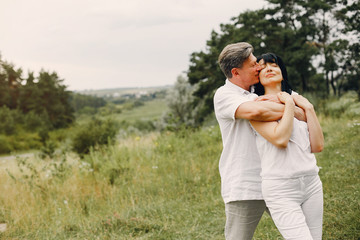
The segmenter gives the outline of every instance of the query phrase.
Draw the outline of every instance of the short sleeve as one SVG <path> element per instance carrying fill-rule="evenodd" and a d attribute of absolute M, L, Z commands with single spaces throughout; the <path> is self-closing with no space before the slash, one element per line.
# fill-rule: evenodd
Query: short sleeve
<path fill-rule="evenodd" d="M 235 113 L 238 107 L 243 103 L 254 100 L 256 98 L 256 94 L 250 94 L 246 95 L 238 93 L 239 92 L 229 91 L 225 91 L 224 89 L 220 89 L 215 93 L 214 98 L 214 103 L 215 113 L 218 118 L 225 119 L 230 119 L 235 120 Z"/>

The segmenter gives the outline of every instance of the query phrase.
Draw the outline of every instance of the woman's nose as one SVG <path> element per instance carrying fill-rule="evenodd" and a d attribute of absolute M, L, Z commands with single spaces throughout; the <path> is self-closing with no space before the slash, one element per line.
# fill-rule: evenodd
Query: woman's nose
<path fill-rule="evenodd" d="M 270 65 L 268 64 L 263 68 L 266 68 L 266 71 L 272 71 L 272 69 Z"/>

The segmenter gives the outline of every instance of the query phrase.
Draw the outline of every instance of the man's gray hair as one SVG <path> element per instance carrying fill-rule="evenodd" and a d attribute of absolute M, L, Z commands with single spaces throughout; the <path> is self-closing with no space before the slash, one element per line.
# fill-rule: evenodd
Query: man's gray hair
<path fill-rule="evenodd" d="M 228 79 L 232 78 L 232 75 L 231 70 L 234 68 L 240 68 L 242 67 L 244 62 L 250 55 L 253 51 L 254 51 L 253 46 L 246 42 L 237 42 L 239 43 L 235 43 L 227 45 L 222 51 L 219 56 L 218 60 L 218 64 L 219 64 L 221 69 L 225 75 Z"/>

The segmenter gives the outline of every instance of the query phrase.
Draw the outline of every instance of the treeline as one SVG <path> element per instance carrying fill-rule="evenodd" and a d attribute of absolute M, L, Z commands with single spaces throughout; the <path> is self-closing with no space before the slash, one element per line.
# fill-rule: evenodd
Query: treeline
<path fill-rule="evenodd" d="M 360 2 L 349 0 L 267 0 L 267 7 L 259 10 L 242 12 L 237 17 L 233 17 L 229 23 L 221 24 L 219 32 L 212 31 L 210 38 L 206 43 L 205 51 L 191 53 L 190 64 L 187 75 L 189 83 L 196 86 L 194 105 L 198 107 L 198 121 L 203 121 L 206 116 L 213 111 L 213 104 L 212 100 L 215 89 L 224 84 L 224 76 L 217 64 L 218 57 L 222 49 L 228 44 L 242 41 L 251 43 L 254 47 L 255 51 L 254 55 L 269 52 L 273 52 L 282 57 L 286 63 L 291 86 L 300 93 L 312 92 L 321 97 L 340 96 L 347 91 L 354 90 L 360 95 L 360 18 L 359 14 Z"/>
<path fill-rule="evenodd" d="M 34 72 L 29 72 L 25 78 L 23 75 L 23 69 L 17 68 L 12 64 L 4 61 L 0 58 L 0 114 L 3 118 L 12 120 L 13 124 L 21 123 L 26 125 L 29 130 L 39 127 L 45 127 L 49 129 L 55 129 L 67 127 L 75 120 L 74 113 L 88 107 L 96 109 L 104 106 L 108 103 L 102 98 L 77 93 L 68 91 L 56 72 L 49 72 L 41 70 L 36 77 Z M 6 129 L 0 129 L 0 133 L 3 132 L 12 133 L 10 124 Z"/>
<path fill-rule="evenodd" d="M 138 120 L 133 123 L 126 121 L 120 122 L 112 117 L 117 114 L 144 105 L 144 101 L 149 101 L 157 97 L 164 97 L 165 93 L 163 90 L 136 98 L 127 98 L 121 103 L 113 102 L 100 97 L 68 91 L 62 80 L 56 72 L 49 72 L 42 70 L 37 74 L 29 72 L 25 77 L 21 68 L 17 68 L 11 63 L 3 61 L 0 57 L 0 154 L 12 152 L 39 149 L 44 156 L 52 156 L 57 148 L 69 148 L 80 154 L 87 154 L 93 146 L 107 144 L 115 138 L 121 127 L 123 131 L 132 130 L 146 131 L 155 129 L 155 125 L 150 121 L 144 121 Z M 82 120 L 75 122 L 78 116 Z M 69 139 L 70 143 L 62 144 Z"/>
<path fill-rule="evenodd" d="M 102 98 L 94 96 L 77 93 L 72 92 L 70 95 L 70 101 L 71 105 L 75 111 L 76 112 L 78 112 L 82 110 L 90 108 L 93 109 L 97 109 L 102 107 L 106 105 L 107 103 L 107 101 Z"/>
<path fill-rule="evenodd" d="M 15 110 L 22 114 L 32 116 L 39 119 L 39 125 L 45 125 L 49 128 L 59 128 L 66 127 L 74 121 L 74 111 L 70 105 L 69 101 L 70 93 L 62 83 L 62 81 L 55 72 L 51 73 L 42 70 L 36 78 L 33 72 L 29 72 L 27 77 L 22 77 L 22 68 L 15 68 L 13 64 L 8 63 L 0 59 L 0 106 L 3 112 L 10 110 Z"/>

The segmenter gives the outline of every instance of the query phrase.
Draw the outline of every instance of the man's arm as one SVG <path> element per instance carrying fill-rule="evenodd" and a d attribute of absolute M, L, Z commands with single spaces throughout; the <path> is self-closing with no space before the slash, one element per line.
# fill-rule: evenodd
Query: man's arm
<path fill-rule="evenodd" d="M 282 104 L 278 98 L 277 95 L 270 94 L 268 95 L 263 95 L 259 97 L 256 99 L 254 100 L 259 102 L 261 101 L 264 101 L 277 103 Z M 295 116 L 298 120 L 306 122 L 307 120 L 305 111 L 301 107 L 295 106 L 294 116 Z"/>
<path fill-rule="evenodd" d="M 284 105 L 282 104 L 266 101 L 262 101 L 258 102 L 254 101 L 247 101 L 249 102 L 242 103 L 237 109 L 235 113 L 235 118 L 238 119 L 243 119 L 259 121 L 275 121 L 281 119 L 284 111 Z"/>

